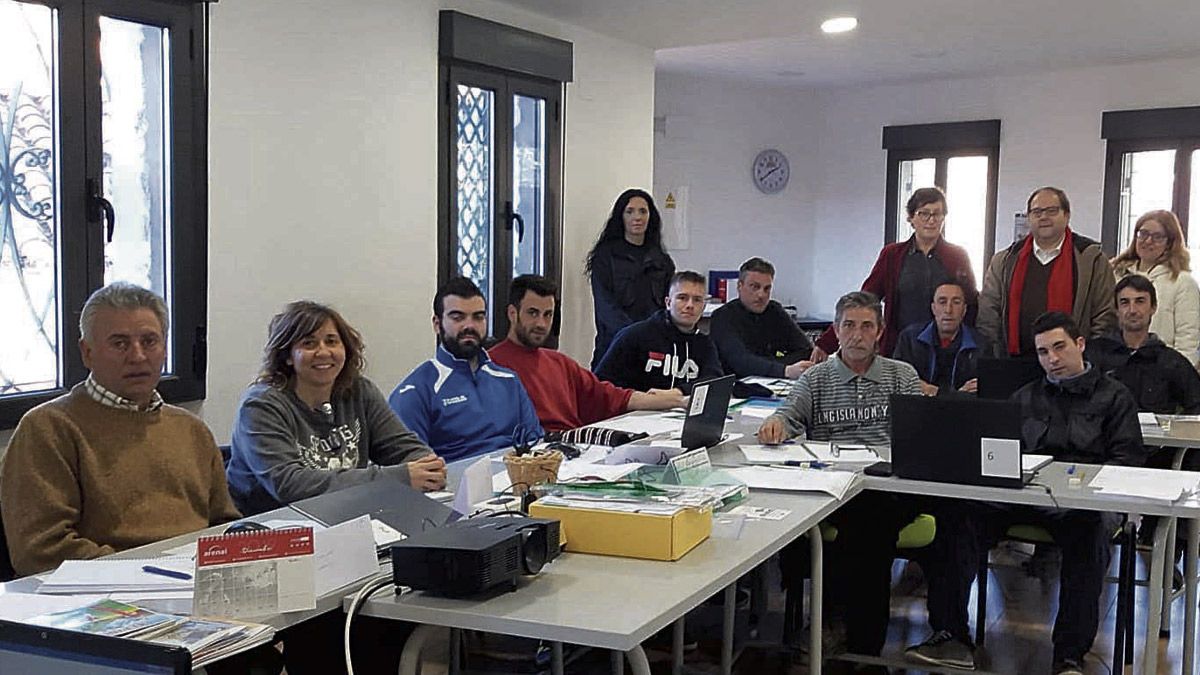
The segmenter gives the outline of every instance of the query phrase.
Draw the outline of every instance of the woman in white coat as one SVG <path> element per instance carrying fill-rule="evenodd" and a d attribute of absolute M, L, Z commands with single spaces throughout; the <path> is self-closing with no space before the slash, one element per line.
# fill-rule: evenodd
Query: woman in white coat
<path fill-rule="evenodd" d="M 1161 341 L 1179 351 L 1196 367 L 1200 353 L 1200 288 L 1190 272 L 1189 255 L 1178 219 L 1171 211 L 1155 210 L 1144 214 L 1136 222 L 1133 241 L 1125 251 L 1111 261 L 1118 280 L 1129 274 L 1140 273 L 1149 277 L 1153 284 L 1157 295 L 1157 308 L 1149 328 Z"/>

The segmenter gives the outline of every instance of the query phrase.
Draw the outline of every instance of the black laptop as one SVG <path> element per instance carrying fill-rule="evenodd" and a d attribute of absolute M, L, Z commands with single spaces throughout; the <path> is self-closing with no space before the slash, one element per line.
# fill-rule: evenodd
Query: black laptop
<path fill-rule="evenodd" d="M 715 446 L 721 442 L 736 375 L 729 375 L 695 383 L 693 387 L 681 436 L 681 446 L 687 450 Z"/>
<path fill-rule="evenodd" d="M 147 675 L 189 675 L 192 671 L 192 659 L 189 650 L 181 647 L 170 647 L 136 640 L 83 633 L 0 620 L 0 673 L 18 675 L 114 675 L 132 673 Z"/>
<path fill-rule="evenodd" d="M 1028 357 L 1006 358 L 981 357 L 977 363 L 978 397 L 986 399 L 1006 400 L 1025 384 L 1043 378 L 1045 373 L 1036 358 Z"/>
<path fill-rule="evenodd" d="M 1020 406 L 1015 402 L 959 397 L 938 397 L 891 395 L 890 400 L 891 447 L 892 473 L 898 477 L 917 480 L 987 486 L 1020 488 L 1033 477 L 1022 473 L 1021 422 Z"/>
<path fill-rule="evenodd" d="M 394 480 L 378 479 L 365 484 L 327 493 L 292 503 L 293 509 L 327 526 L 333 526 L 365 515 L 382 522 L 407 536 L 412 536 L 427 529 L 439 527 L 453 519 L 456 514 L 450 507 L 429 497 L 409 486 Z"/>

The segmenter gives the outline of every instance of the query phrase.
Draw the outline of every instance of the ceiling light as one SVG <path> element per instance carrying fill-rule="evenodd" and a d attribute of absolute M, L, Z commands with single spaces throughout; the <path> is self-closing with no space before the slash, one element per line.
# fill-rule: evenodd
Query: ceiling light
<path fill-rule="evenodd" d="M 857 27 L 859 21 L 854 17 L 836 17 L 824 21 L 821 25 L 822 31 L 828 34 L 844 33 L 853 30 Z"/>

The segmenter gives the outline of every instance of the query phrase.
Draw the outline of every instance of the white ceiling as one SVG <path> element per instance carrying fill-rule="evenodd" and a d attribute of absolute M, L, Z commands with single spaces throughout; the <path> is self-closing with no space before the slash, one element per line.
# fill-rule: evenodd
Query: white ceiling
<path fill-rule="evenodd" d="M 746 79 L 795 86 L 839 86 L 948 77 L 986 75 L 1174 57 L 1200 55 L 1200 0 L 853 0 L 505 0 L 510 4 L 654 49 L 659 70 Z M 857 15 L 860 27 L 852 33 L 835 36 L 822 35 L 818 24 L 828 17 L 845 14 Z"/>

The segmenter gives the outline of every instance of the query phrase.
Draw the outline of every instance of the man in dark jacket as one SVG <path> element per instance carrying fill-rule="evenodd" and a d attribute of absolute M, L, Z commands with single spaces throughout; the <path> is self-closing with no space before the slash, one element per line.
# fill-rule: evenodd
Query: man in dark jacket
<path fill-rule="evenodd" d="M 643 391 L 654 389 L 679 389 L 689 395 L 694 382 L 723 375 L 716 348 L 709 337 L 696 330 L 705 304 L 706 291 L 704 277 L 693 271 L 681 271 L 672 275 L 668 295 L 665 299 L 666 308 L 620 331 L 595 370 L 597 376 L 618 386 Z"/>
<path fill-rule="evenodd" d="M 1120 332 L 1090 340 L 1087 347 L 1087 359 L 1101 370 L 1124 384 L 1132 392 L 1140 410 L 1160 414 L 1200 414 L 1200 376 L 1183 355 L 1163 343 L 1148 329 L 1157 307 L 1157 293 L 1149 278 L 1135 274 L 1122 278 L 1116 285 L 1116 308 Z"/>
<path fill-rule="evenodd" d="M 910 647 L 905 654 L 917 661 L 974 669 L 974 657 L 967 625 L 968 593 L 982 554 L 1014 523 L 1043 526 L 1062 550 L 1059 608 L 1053 632 L 1053 672 L 1057 675 L 1082 675 L 1082 660 L 1094 641 L 1099 623 L 1099 600 L 1111 554 L 1110 542 L 1121 520 L 1117 514 L 1057 508 L 964 502 L 959 517 L 939 518 L 937 538 L 938 555 L 930 556 L 937 568 L 928 573 L 946 575 L 952 582 L 930 587 L 929 607 L 930 621 L 936 632 L 923 643 Z M 1033 321 L 1034 347 L 1047 377 L 1025 385 L 1012 396 L 1022 406 L 1022 443 L 1026 452 L 1052 455 L 1058 461 L 1098 464 L 1142 465 L 1145 455 L 1135 402 L 1126 387 L 1084 360 L 1085 341 L 1075 320 L 1063 312 L 1047 312 Z"/>
<path fill-rule="evenodd" d="M 900 333 L 893 355 L 894 359 L 907 362 L 916 369 L 921 380 L 922 393 L 930 396 L 951 393 L 957 391 L 973 393 L 977 390 L 977 366 L 980 355 L 987 353 L 980 336 L 963 322 L 967 310 L 965 289 L 957 282 L 950 281 L 936 287 L 931 307 L 934 319 L 926 324 L 912 324 Z"/>
<path fill-rule="evenodd" d="M 796 324 L 779 303 L 770 298 L 776 268 L 763 258 L 753 257 L 741 264 L 737 285 L 738 297 L 713 312 L 711 320 L 710 334 L 717 347 L 724 370 L 740 377 L 757 376 L 797 378 L 812 364 L 808 359 L 812 351 L 812 342 Z"/>

